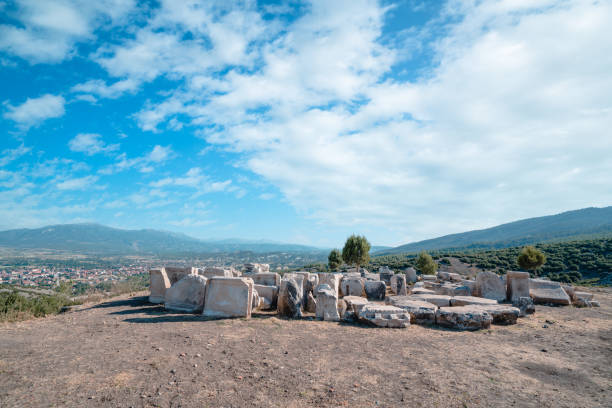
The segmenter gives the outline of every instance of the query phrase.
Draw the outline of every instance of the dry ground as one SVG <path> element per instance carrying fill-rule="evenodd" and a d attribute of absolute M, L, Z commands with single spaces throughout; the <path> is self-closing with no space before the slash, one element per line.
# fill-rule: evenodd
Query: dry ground
<path fill-rule="evenodd" d="M 0 326 L 0 407 L 66 406 L 71 407 L 208 407 L 506 407 L 612 407 L 612 289 L 593 289 L 602 307 L 590 309 L 538 307 L 535 315 L 520 320 L 517 325 L 476 332 L 460 332 L 417 326 L 406 329 L 379 329 L 362 326 L 305 320 L 283 320 L 267 314 L 245 319 L 207 321 L 198 316 L 165 313 L 162 307 L 147 304 L 145 297 L 121 297 L 63 315 Z"/>

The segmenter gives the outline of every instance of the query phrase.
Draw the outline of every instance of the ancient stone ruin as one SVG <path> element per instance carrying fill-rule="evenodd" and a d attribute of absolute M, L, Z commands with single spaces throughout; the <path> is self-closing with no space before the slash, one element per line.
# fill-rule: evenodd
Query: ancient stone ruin
<path fill-rule="evenodd" d="M 488 328 L 492 325 L 513 325 L 520 318 L 535 312 L 535 305 L 540 304 L 559 306 L 590 307 L 600 306 L 591 293 L 577 291 L 571 286 L 543 279 L 532 279 L 527 272 L 510 271 L 504 277 L 491 272 L 480 272 L 473 281 L 457 273 L 440 272 L 436 275 L 418 275 L 412 267 L 398 273 L 384 266 L 377 273 L 371 273 L 363 268 L 342 273 L 313 273 L 302 271 L 281 274 L 270 272 L 268 264 L 247 263 L 241 271 L 234 268 L 216 267 L 197 268 L 193 267 L 167 267 L 150 270 L 150 303 L 163 304 L 167 311 L 183 313 L 198 313 L 211 318 L 250 318 L 253 312 L 274 313 L 286 318 L 295 319 L 305 318 L 336 322 L 341 321 L 370 324 L 377 327 L 404 328 L 414 325 L 438 326 L 460 330 L 476 330 Z"/>

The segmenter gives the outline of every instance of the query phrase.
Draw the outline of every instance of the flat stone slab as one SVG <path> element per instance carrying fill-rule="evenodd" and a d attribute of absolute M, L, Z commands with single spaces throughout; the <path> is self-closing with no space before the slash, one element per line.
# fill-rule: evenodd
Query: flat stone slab
<path fill-rule="evenodd" d="M 254 282 L 250 278 L 242 277 L 214 277 L 209 279 L 207 289 L 203 315 L 209 317 L 227 318 L 234 317 L 242 317 L 251 318 L 251 313 Z"/>
<path fill-rule="evenodd" d="M 426 289 L 421 287 L 418 288 L 414 287 L 416 288 L 412 289 L 411 294 L 417 295 L 415 294 L 431 295 L 435 295 L 436 293 L 436 292 L 430 289 Z"/>
<path fill-rule="evenodd" d="M 451 297 L 446 295 L 418 294 L 420 295 L 413 295 L 407 296 L 412 300 L 416 300 L 423 301 L 434 304 L 439 307 L 450 307 L 450 301 Z"/>
<path fill-rule="evenodd" d="M 197 275 L 187 275 L 167 289 L 165 295 L 165 309 L 170 310 L 191 313 L 203 311 L 207 286 L 207 278 Z"/>
<path fill-rule="evenodd" d="M 491 314 L 484 310 L 480 306 L 468 305 L 470 306 L 450 307 L 442 307 L 437 310 L 436 315 L 436 323 L 441 326 L 461 330 L 477 330 L 489 328 L 493 320 Z"/>
<path fill-rule="evenodd" d="M 428 302 L 410 299 L 408 296 L 391 296 L 386 299 L 386 303 L 404 310 L 410 314 L 412 324 L 424 324 L 426 325 L 435 323 L 435 318 L 438 307 L 433 304 Z"/>
<path fill-rule="evenodd" d="M 571 305 L 571 300 L 567 293 L 562 288 L 560 283 L 552 281 L 539 279 L 530 279 L 529 283 L 530 287 L 529 293 L 535 304 Z"/>
<path fill-rule="evenodd" d="M 395 306 L 374 304 L 371 303 L 364 306 L 359 313 L 359 318 L 372 324 L 379 327 L 398 328 L 405 328 L 409 327 L 411 318 L 409 313 L 402 309 Z"/>
<path fill-rule="evenodd" d="M 347 304 L 347 308 L 353 311 L 355 315 L 355 316 L 359 316 L 359 313 L 363 307 L 364 306 L 370 303 L 369 300 L 363 297 L 353 296 L 346 296 L 342 298 L 346 303 Z"/>
<path fill-rule="evenodd" d="M 277 305 L 279 286 L 265 285 L 255 284 L 254 288 L 262 299 L 261 310 L 272 310 L 276 309 Z"/>
<path fill-rule="evenodd" d="M 360 276 L 346 276 L 340 281 L 341 293 L 345 296 L 365 296 L 365 284 L 364 286 L 365 279 Z"/>
<path fill-rule="evenodd" d="M 505 300 L 507 295 L 506 283 L 500 276 L 492 272 L 487 271 L 483 272 L 479 272 L 476 277 L 476 281 L 475 294 L 481 297 L 501 301 Z"/>
<path fill-rule="evenodd" d="M 280 286 L 280 281 L 281 279 L 280 274 L 272 272 L 262 272 L 260 273 L 255 273 L 248 276 L 253 280 L 256 285 L 275 286 Z"/>
<path fill-rule="evenodd" d="M 198 269 L 197 274 L 206 278 L 211 278 L 216 276 L 225 277 L 233 277 L 234 275 L 230 269 L 226 269 L 219 267 L 206 267 L 203 269 Z"/>
<path fill-rule="evenodd" d="M 463 306 L 470 305 L 496 305 L 499 303 L 495 300 L 471 296 L 455 296 L 450 299 L 450 305 L 453 307 Z"/>
<path fill-rule="evenodd" d="M 492 324 L 507 325 L 516 324 L 516 322 L 521 313 L 519 308 L 508 305 L 494 304 L 496 305 L 474 305 L 483 310 L 487 311 L 491 315 L 493 319 Z"/>

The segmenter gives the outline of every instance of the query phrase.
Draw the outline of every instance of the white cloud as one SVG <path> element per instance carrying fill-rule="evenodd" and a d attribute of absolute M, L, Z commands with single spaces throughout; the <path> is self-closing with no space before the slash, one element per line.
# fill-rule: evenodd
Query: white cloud
<path fill-rule="evenodd" d="M 3 114 L 5 118 L 12 120 L 25 127 L 35 126 L 47 119 L 60 117 L 64 115 L 65 111 L 64 107 L 65 101 L 64 97 L 48 94 L 35 98 L 29 98 L 22 104 L 17 106 L 13 106 L 7 103 L 8 111 Z"/>
<path fill-rule="evenodd" d="M 22 145 L 13 149 L 7 149 L 3 150 L 0 156 L 0 167 L 6 166 L 6 165 L 31 151 L 31 147 L 27 147 L 22 144 Z"/>
<path fill-rule="evenodd" d="M 194 73 L 165 101 L 147 106 L 137 116 L 141 128 L 151 130 L 181 114 L 191 116 L 191 124 L 203 126 L 201 135 L 209 143 L 245 154 L 245 167 L 277 186 L 289 202 L 303 214 L 333 225 L 383 227 L 391 243 L 480 227 L 524 217 L 546 214 L 612 201 L 605 174 L 612 174 L 611 139 L 612 60 L 603 56 L 612 54 L 612 4 L 582 0 L 555 1 L 545 0 L 535 2 L 491 1 L 474 2 L 450 1 L 437 25 L 446 20 L 445 37 L 421 46 L 432 48 L 434 66 L 414 81 L 402 81 L 386 75 L 407 51 L 381 45 L 385 12 L 374 1 L 314 2 L 306 14 L 271 41 L 251 52 L 259 52 L 262 66 L 256 70 L 233 69 L 221 77 Z M 214 92 L 202 92 L 197 84 L 213 84 Z M 418 40 L 429 37 L 414 33 Z"/>
<path fill-rule="evenodd" d="M 77 42 L 94 39 L 94 30 L 102 26 L 119 22 L 134 7 L 134 2 L 130 0 L 102 0 L 98 1 L 78 0 L 16 0 L 15 11 L 7 11 L 8 15 L 19 21 L 19 25 L 0 24 L 0 50 L 27 60 L 32 63 L 59 62 L 72 55 L 75 51 L 75 46 Z"/>
<path fill-rule="evenodd" d="M 122 153 L 116 156 L 116 161 L 114 164 L 101 168 L 98 173 L 107 175 L 135 168 L 142 173 L 151 173 L 154 169 L 154 165 L 159 165 L 177 156 L 176 153 L 172 150 L 171 146 L 167 146 L 155 145 L 151 151 L 139 157 L 132 158 L 128 158 L 126 154 Z"/>
<path fill-rule="evenodd" d="M 113 144 L 109 145 L 105 144 L 103 140 L 101 140 L 101 135 L 97 134 L 87 134 L 81 133 L 70 140 L 68 144 L 71 151 L 84 153 L 90 156 L 99 153 L 106 153 L 118 150 L 120 144 Z"/>
<path fill-rule="evenodd" d="M 232 180 L 218 181 L 212 181 L 208 176 L 203 173 L 202 169 L 198 167 L 194 167 L 187 171 L 183 177 L 167 177 L 150 183 L 150 186 L 155 188 L 170 187 L 187 187 L 197 190 L 196 197 L 202 194 L 211 192 L 232 191 L 237 191 L 237 187 L 232 186 Z"/>
<path fill-rule="evenodd" d="M 78 93 L 77 98 L 95 103 L 97 97 L 114 99 L 118 98 L 127 92 L 132 93 L 137 90 L 140 84 L 139 81 L 128 78 L 129 79 L 120 80 L 108 86 L 105 81 L 99 80 L 92 80 L 76 85 L 71 88 L 72 92 Z"/>
<path fill-rule="evenodd" d="M 92 185 L 100 178 L 97 176 L 88 175 L 83 177 L 64 180 L 56 184 L 56 188 L 59 190 L 83 190 L 92 187 Z"/>

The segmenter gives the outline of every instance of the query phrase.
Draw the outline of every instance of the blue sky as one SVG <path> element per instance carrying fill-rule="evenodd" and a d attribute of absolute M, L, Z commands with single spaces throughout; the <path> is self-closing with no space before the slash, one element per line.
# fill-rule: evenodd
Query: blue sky
<path fill-rule="evenodd" d="M 612 204 L 612 4 L 607 1 L 568 0 L 396 1 L 156 1 L 0 0 L 0 230 L 72 222 L 96 222 L 123 228 L 153 228 L 184 232 L 197 237 L 262 239 L 338 247 L 350 233 L 365 234 L 373 244 L 392 245 L 588 206 L 604 206 Z"/>

